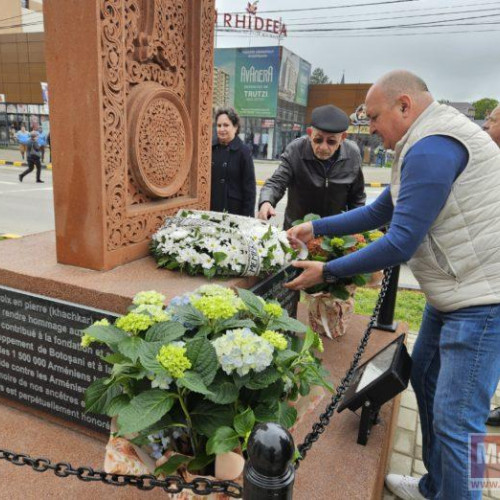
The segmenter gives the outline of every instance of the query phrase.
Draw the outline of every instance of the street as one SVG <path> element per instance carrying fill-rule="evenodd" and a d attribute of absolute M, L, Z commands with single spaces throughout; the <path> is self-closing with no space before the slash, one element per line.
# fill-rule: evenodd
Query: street
<path fill-rule="evenodd" d="M 36 184 L 35 179 L 35 172 L 30 173 L 21 184 L 18 177 L 24 168 L 9 166 L 0 166 L 0 233 L 12 233 L 20 235 L 24 235 L 51 230 L 55 230 L 52 182 L 52 170 L 42 169 L 42 179 L 45 184 Z M 264 180 L 269 177 L 277 166 L 277 162 L 263 162 L 255 161 L 257 180 Z M 286 205 L 286 195 L 277 206 L 277 216 L 270 222 L 276 226 L 281 226 L 283 222 L 283 216 Z M 373 200 L 384 189 L 367 187 L 368 200 Z M 257 186 L 257 198 L 261 188 Z"/>

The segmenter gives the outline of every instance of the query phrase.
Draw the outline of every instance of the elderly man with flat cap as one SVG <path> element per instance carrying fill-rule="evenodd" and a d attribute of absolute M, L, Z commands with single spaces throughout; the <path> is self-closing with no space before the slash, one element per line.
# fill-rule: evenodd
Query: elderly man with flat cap
<path fill-rule="evenodd" d="M 260 192 L 258 217 L 263 220 L 267 220 L 276 215 L 275 208 L 288 188 L 288 200 L 285 212 L 284 228 L 288 229 L 295 220 L 302 219 L 309 213 L 315 213 L 322 217 L 338 214 L 344 211 L 363 206 L 366 200 L 359 148 L 354 142 L 346 139 L 350 119 L 342 110 L 332 105 L 326 105 L 314 109 L 312 113 L 310 131 L 307 136 L 301 137 L 290 143 L 281 156 L 281 163 L 274 173 L 265 183 Z"/>

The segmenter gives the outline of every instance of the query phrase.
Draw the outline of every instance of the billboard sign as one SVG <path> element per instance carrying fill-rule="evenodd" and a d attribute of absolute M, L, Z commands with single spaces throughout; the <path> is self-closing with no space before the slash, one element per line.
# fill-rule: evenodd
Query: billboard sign
<path fill-rule="evenodd" d="M 280 62 L 279 47 L 257 47 L 255 48 L 218 49 L 215 52 L 215 67 L 229 75 L 228 101 L 227 105 L 233 106 L 240 116 L 249 117 L 275 117 L 277 113 L 278 81 Z M 215 94 L 218 89 L 214 89 Z"/>
<path fill-rule="evenodd" d="M 279 97 L 286 101 L 295 103 L 303 106 L 307 106 L 308 91 L 311 68 L 309 63 L 287 49 L 283 47 L 282 52 L 281 65 L 279 83 Z"/>

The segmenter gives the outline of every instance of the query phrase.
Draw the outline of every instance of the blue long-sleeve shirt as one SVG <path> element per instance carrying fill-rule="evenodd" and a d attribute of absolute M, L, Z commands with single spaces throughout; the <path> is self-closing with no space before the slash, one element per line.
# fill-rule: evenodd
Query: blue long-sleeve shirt
<path fill-rule="evenodd" d="M 314 235 L 342 236 L 378 228 L 390 222 L 390 228 L 383 237 L 358 251 L 327 263 L 328 270 L 335 276 L 344 277 L 356 274 L 367 273 L 406 262 L 415 252 L 443 207 L 450 193 L 453 183 L 465 168 L 468 161 L 468 153 L 465 147 L 453 138 L 435 135 L 422 139 L 412 146 L 405 156 L 402 167 L 400 190 L 395 208 L 392 202 L 389 185 L 372 204 L 335 216 L 313 221 Z"/>

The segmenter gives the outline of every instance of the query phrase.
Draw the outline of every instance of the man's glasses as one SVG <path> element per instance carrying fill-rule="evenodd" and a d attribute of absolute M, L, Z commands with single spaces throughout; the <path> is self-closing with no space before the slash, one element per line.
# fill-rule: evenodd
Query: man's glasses
<path fill-rule="evenodd" d="M 312 140 L 315 144 L 319 145 L 326 141 L 327 145 L 330 146 L 334 146 L 338 144 L 338 140 L 330 138 L 316 137 L 314 138 L 312 138 Z"/>

